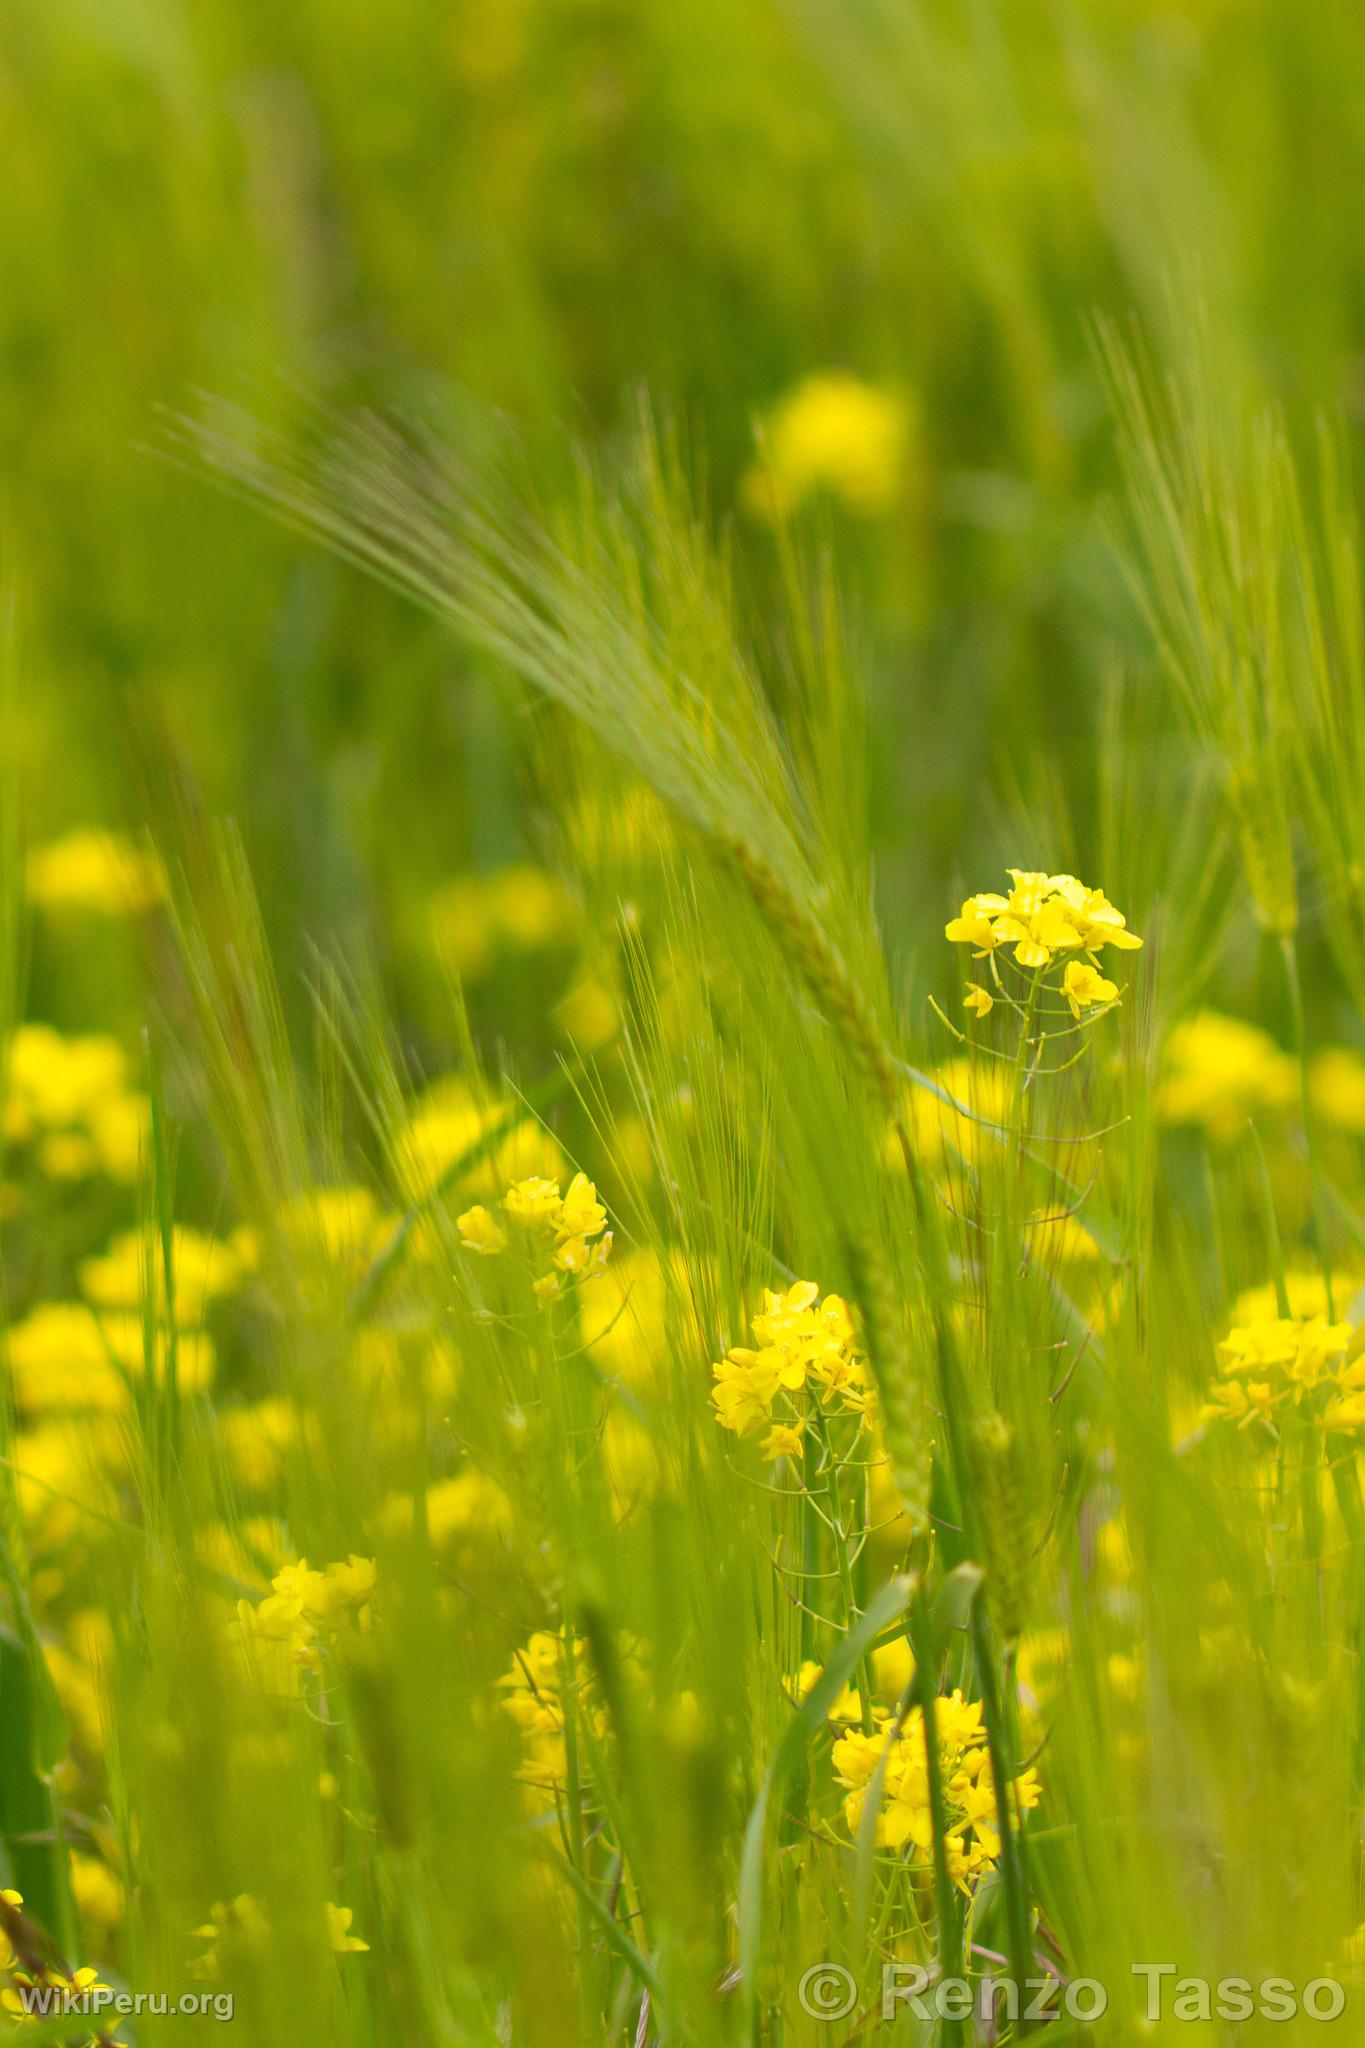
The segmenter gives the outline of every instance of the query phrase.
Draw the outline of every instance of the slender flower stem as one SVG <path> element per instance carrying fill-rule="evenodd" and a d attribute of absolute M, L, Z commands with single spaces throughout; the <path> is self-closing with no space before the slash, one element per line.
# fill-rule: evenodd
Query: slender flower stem
<path fill-rule="evenodd" d="M 815 1407 L 817 1426 L 826 1462 L 826 1493 L 833 1530 L 836 1569 L 845 1607 L 845 1627 L 851 1629 L 859 1617 L 850 1564 L 847 1532 L 844 1525 L 837 1462 L 830 1443 L 827 1420 L 817 1400 Z M 859 1658 L 855 1673 L 864 1733 L 871 1735 L 875 1728 L 868 1658 Z"/>
<path fill-rule="evenodd" d="M 912 1643 L 916 1662 L 915 1685 L 922 1713 L 927 1787 L 933 1834 L 936 1909 L 939 1933 L 939 1964 L 942 1977 L 949 1980 L 963 1976 L 963 1926 L 961 1909 L 948 1866 L 946 1845 L 947 1821 L 936 1723 L 937 1685 L 931 1616 L 922 1581 L 912 1609 Z M 961 2021 L 944 2017 L 941 2023 L 941 2048 L 949 2048 L 962 2039 Z"/>
<path fill-rule="evenodd" d="M 983 1605 L 979 1597 L 972 1609 L 971 1632 L 990 1763 L 995 1788 L 1000 1840 L 1000 1863 L 1005 1902 L 1011 1964 L 1020 2000 L 1019 2032 L 1027 2031 L 1025 1988 L 1031 1972 L 1032 1949 L 1029 1910 L 1012 1797 L 1012 1780 L 1006 1750 L 1004 1715 L 993 1662 L 990 1634 Z"/>

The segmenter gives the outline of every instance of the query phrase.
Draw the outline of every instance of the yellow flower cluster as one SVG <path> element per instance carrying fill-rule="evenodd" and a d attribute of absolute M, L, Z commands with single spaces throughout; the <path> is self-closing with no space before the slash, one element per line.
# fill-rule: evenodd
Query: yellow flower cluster
<path fill-rule="evenodd" d="M 1220 1377 L 1200 1411 L 1199 1420 L 1231 1420 L 1244 1428 L 1259 1420 L 1272 1425 L 1278 1409 L 1308 1405 L 1331 1430 L 1352 1431 L 1365 1426 L 1365 1358 L 1350 1358 L 1356 1328 L 1351 1322 L 1328 1317 L 1325 1285 L 1319 1275 L 1290 1274 L 1285 1281 L 1290 1315 L 1282 1316 L 1274 1288 L 1253 1290 L 1236 1303 L 1229 1335 L 1218 1346 Z M 1334 1275 L 1333 1300 L 1338 1308 L 1349 1302 L 1355 1287 L 1348 1277 Z"/>
<path fill-rule="evenodd" d="M 426 1489 L 421 1514 L 433 1552 L 441 1556 L 463 1545 L 490 1540 L 507 1540 L 514 1530 L 516 1518 L 513 1503 L 497 1481 L 470 1465 L 457 1475 L 437 1481 Z M 390 1538 L 399 1538 L 412 1529 L 417 1506 L 411 1494 L 392 1494 L 384 1503 L 378 1515 L 379 1528 Z"/>
<path fill-rule="evenodd" d="M 1008 894 L 980 893 L 965 900 L 958 916 L 947 923 L 944 934 L 951 942 L 971 946 L 976 959 L 989 959 L 999 987 L 996 956 L 1003 947 L 1012 947 L 1015 964 L 1037 975 L 1046 971 L 1060 955 L 1065 960 L 1061 989 L 1074 1018 L 1079 1020 L 1085 1011 L 1115 1002 L 1120 990 L 1100 972 L 1097 956 L 1103 947 L 1133 951 L 1143 944 L 1102 891 L 1091 889 L 1071 875 L 1009 869 L 1012 886 Z M 995 997 L 985 988 L 971 983 L 966 1000 L 973 1013 L 984 1017 L 994 1005 Z"/>
<path fill-rule="evenodd" d="M 193 1938 L 206 1944 L 188 1963 L 189 1974 L 196 1979 L 215 1981 L 223 1977 L 225 1965 L 259 1950 L 270 1936 L 270 1924 L 260 1901 L 251 1893 L 243 1893 L 227 1901 L 214 1901 L 203 1924 L 192 1930 Z M 354 1911 L 329 1902 L 325 1903 L 325 1926 L 329 1950 L 333 1953 L 368 1952 L 369 1944 L 351 1933 Z"/>
<path fill-rule="evenodd" d="M 928 1783 L 928 1758 L 922 1709 L 915 1708 L 898 1731 L 890 1720 L 871 1735 L 850 1729 L 834 1744 L 833 1759 L 839 1783 L 847 1789 L 843 1809 L 851 1832 L 857 1836 L 874 1775 L 885 1758 L 876 1826 L 877 1846 L 903 1852 L 913 1861 L 927 1866 L 933 1858 L 934 1830 Z M 945 1845 L 950 1874 L 959 1886 L 969 1890 L 972 1881 L 993 1868 L 1000 1852 L 1000 1816 L 980 1703 L 968 1701 L 958 1689 L 937 1701 L 934 1717 L 941 1781 L 948 1822 Z M 1021 1813 L 1038 1805 L 1041 1789 L 1037 1771 L 1031 1768 L 1014 1777 L 1011 1794 Z"/>
<path fill-rule="evenodd" d="M 988 1146 L 1008 1132 L 1016 1112 L 1014 1071 L 1002 1062 L 987 1063 L 967 1057 L 955 1057 L 939 1064 L 929 1074 L 933 1089 L 916 1084 L 905 1091 L 899 1123 L 888 1127 L 883 1143 L 883 1162 L 894 1171 L 903 1171 L 905 1163 L 897 1131 L 902 1127 L 909 1132 L 916 1155 L 936 1167 L 953 1154 L 970 1163 L 974 1161 L 983 1142 Z"/>
<path fill-rule="evenodd" d="M 146 1096 L 129 1085 L 127 1058 L 114 1038 L 102 1035 L 64 1037 L 46 1024 L 33 1023 L 17 1029 L 4 1052 L 0 1123 L 6 1147 L 25 1147 L 43 1173 L 54 1179 L 74 1180 L 100 1173 L 128 1183 L 137 1178 L 150 1121 Z"/>
<path fill-rule="evenodd" d="M 164 878 L 159 863 L 122 836 L 84 825 L 30 853 L 27 864 L 27 890 L 31 901 L 48 909 L 62 911 L 90 911 L 111 916 L 134 916 L 151 908 L 164 895 Z"/>
<path fill-rule="evenodd" d="M 754 1348 L 730 1347 L 723 1361 L 713 1365 L 714 1386 L 711 1398 L 719 1424 L 736 1435 L 746 1435 L 766 1423 L 770 1425 L 763 1447 L 769 1460 L 798 1453 L 807 1420 L 792 1400 L 804 1390 L 828 1409 L 865 1416 L 875 1411 L 875 1395 L 865 1358 L 858 1352 L 852 1316 L 844 1299 L 832 1294 L 821 1300 L 817 1283 L 801 1280 L 783 1292 L 765 1290 L 764 1309 L 751 1320 Z M 774 1415 L 774 1406 L 786 1396 L 786 1418 Z"/>
<path fill-rule="evenodd" d="M 1309 1087 L 1312 1110 L 1321 1124 L 1360 1137 L 1365 1136 L 1365 1056 L 1348 1048 L 1333 1047 L 1322 1049 L 1309 1063 Z"/>
<path fill-rule="evenodd" d="M 534 1175 L 511 1185 L 499 1206 L 507 1219 L 506 1225 L 484 1205 L 476 1204 L 456 1218 L 463 1245 L 484 1256 L 495 1256 L 507 1250 L 511 1239 L 509 1224 L 531 1247 L 550 1250 L 551 1268 L 535 1280 L 535 1292 L 542 1300 L 558 1296 L 566 1279 L 586 1279 L 600 1274 L 611 1252 L 612 1234 L 606 1230 L 607 1217 L 594 1184 L 579 1171 L 561 1196 L 559 1182 Z"/>
<path fill-rule="evenodd" d="M 433 1083 L 420 1097 L 398 1139 L 397 1161 L 404 1190 L 411 1201 L 419 1201 L 430 1195 L 444 1177 L 473 1150 L 484 1145 L 515 1108 L 513 1100 L 477 1093 L 462 1076 L 452 1075 Z M 531 1118 L 517 1123 L 485 1154 L 482 1167 L 491 1188 L 531 1175 L 557 1176 L 562 1170 L 562 1155 L 552 1136 Z"/>
<path fill-rule="evenodd" d="M 209 1303 L 238 1285 L 243 1273 L 239 1257 L 223 1242 L 179 1225 L 172 1230 L 173 1318 L 168 1314 L 160 1233 L 132 1231 L 115 1237 L 104 1252 L 81 1262 L 78 1275 L 85 1302 L 42 1301 L 9 1329 L 8 1354 L 15 1401 L 22 1420 L 52 1416 L 57 1430 L 70 1418 L 129 1414 L 135 1384 L 146 1375 L 150 1337 L 156 1379 L 167 1379 L 174 1340 L 176 1384 L 181 1395 L 203 1393 L 216 1377 L 214 1342 L 203 1327 Z M 38 1448 L 32 1431 L 20 1439 L 21 1467 L 29 1470 L 29 1454 Z M 153 1307 L 149 1323 L 142 1307 L 148 1299 Z M 99 1440 L 91 1435 L 88 1448 L 95 1450 Z"/>
<path fill-rule="evenodd" d="M 1235 1139 L 1257 1113 L 1283 1114 L 1293 1108 L 1298 1096 L 1298 1077 L 1294 1061 L 1263 1031 L 1251 1024 L 1204 1009 L 1176 1026 L 1166 1048 L 1165 1069 L 1156 1094 L 1157 1114 L 1168 1125 L 1200 1125 L 1219 1143 Z"/>
<path fill-rule="evenodd" d="M 374 1561 L 351 1553 L 346 1560 L 316 1570 L 304 1558 L 286 1566 L 273 1577 L 271 1594 L 258 1603 L 239 1601 L 238 1616 L 249 1646 L 266 1650 L 281 1645 L 298 1667 L 317 1667 L 323 1650 L 353 1637 L 368 1635 L 372 1631 L 377 1572 Z"/>
<path fill-rule="evenodd" d="M 36 2022 L 61 2014 L 105 1988 L 96 1969 L 86 1965 L 70 1971 L 59 1959 L 43 1952 L 23 1911 L 23 1894 L 11 1887 L 0 1891 L 0 1969 L 10 1980 L 0 1994 L 0 2007 L 17 2024 Z"/>
<path fill-rule="evenodd" d="M 857 517 L 876 518 L 890 511 L 904 492 L 911 421 L 910 410 L 902 394 L 876 387 L 844 372 L 823 372 L 806 378 L 779 401 L 765 425 L 763 462 L 755 465 L 745 477 L 744 493 L 749 509 L 761 517 L 783 516 L 817 492 L 827 492 Z"/>
<path fill-rule="evenodd" d="M 83 1303 L 42 1302 L 10 1330 L 8 1350 L 16 1403 L 23 1416 L 44 1412 L 127 1414 L 132 1404 L 130 1382 L 146 1373 L 147 1333 L 142 1319 L 135 1313 L 99 1314 Z M 211 1339 L 202 1331 L 186 1329 L 176 1335 L 176 1380 L 181 1393 L 201 1393 L 214 1379 L 215 1355 Z M 163 1326 L 154 1332 L 156 1377 L 166 1377 L 170 1352 L 169 1334 Z"/>
<path fill-rule="evenodd" d="M 568 1632 L 537 1630 L 515 1654 L 511 1667 L 497 1682 L 502 1707 L 520 1730 L 523 1759 L 518 1771 L 520 1780 L 538 1792 L 553 1795 L 564 1787 L 568 1770 L 566 1742 L 567 1700 L 571 1698 L 576 1719 L 587 1724 L 598 1741 L 608 1733 L 608 1723 L 591 1678 L 582 1639 Z"/>
<path fill-rule="evenodd" d="M 534 951 L 570 941 L 573 935 L 573 907 L 561 884 L 544 870 L 528 865 L 512 865 L 485 876 L 463 875 L 443 886 L 429 902 L 431 938 L 439 955 L 470 981 L 487 973 L 501 954 Z"/>

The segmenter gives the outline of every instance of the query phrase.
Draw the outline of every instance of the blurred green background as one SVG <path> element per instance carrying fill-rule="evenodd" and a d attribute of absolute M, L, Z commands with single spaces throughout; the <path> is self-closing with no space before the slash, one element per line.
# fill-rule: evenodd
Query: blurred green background
<path fill-rule="evenodd" d="M 983 827 L 986 781 L 1035 802 L 1051 777 L 1085 810 L 1104 663 L 1143 639 L 1094 517 L 1110 468 L 1110 431 L 1090 324 L 1097 311 L 1138 322 L 1158 359 L 1179 359 L 1196 301 L 1216 347 L 1309 423 L 1319 407 L 1359 410 L 1365 96 L 1342 87 L 1361 72 L 1365 19 L 1352 0 L 1265 0 L 727 0 L 405 0 L 264 5 L 257 0 L 10 0 L 0 23 L 0 438 L 8 538 L 22 594 L 32 826 L 40 837 L 80 817 L 137 818 L 129 751 L 150 705 L 162 706 L 213 804 L 241 820 L 274 934 L 386 932 L 397 904 L 466 863 L 489 868 L 526 850 L 536 816 L 518 805 L 519 742 L 493 677 L 404 607 L 154 456 L 160 407 L 187 407 L 200 387 L 282 415 L 297 383 L 330 403 L 437 404 L 456 390 L 507 414 L 540 476 L 558 475 L 576 438 L 610 453 L 642 385 L 686 423 L 694 460 L 761 587 L 771 543 L 739 498 L 756 419 L 808 372 L 836 366 L 901 391 L 911 411 L 906 483 L 893 513 L 874 520 L 815 505 L 857 606 L 881 733 L 875 805 L 887 912 L 911 938 Z"/>

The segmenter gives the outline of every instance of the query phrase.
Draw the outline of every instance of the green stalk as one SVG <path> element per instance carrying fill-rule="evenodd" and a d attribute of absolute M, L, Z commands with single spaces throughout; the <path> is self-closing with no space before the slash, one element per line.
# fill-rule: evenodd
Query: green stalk
<path fill-rule="evenodd" d="M 1306 1021 L 1296 939 L 1292 934 L 1282 934 L 1281 948 L 1289 994 L 1299 1078 L 1301 1113 L 1314 1235 L 1324 1283 L 1328 1321 L 1335 1321 L 1335 1315 L 1322 1183 L 1317 1164 L 1313 1133 L 1314 1119 L 1311 1109 L 1308 1069 Z"/>
<path fill-rule="evenodd" d="M 1012 1969 L 1020 2000 L 1019 2033 L 1028 2031 L 1025 1993 L 1032 1957 L 1031 1927 L 1020 1840 L 1016 1832 L 1012 1795 L 1013 1778 L 1007 1763 L 1004 1713 L 995 1675 L 989 1629 L 983 1604 L 979 1598 L 973 1604 L 971 1625 L 972 1641 L 987 1737 L 987 1746 L 996 1794 L 1001 1846 L 1001 1868 Z"/>
<path fill-rule="evenodd" d="M 826 1459 L 826 1494 L 834 1536 L 835 1561 L 844 1608 L 844 1627 L 851 1632 L 859 1617 L 848 1554 L 847 1533 L 844 1527 L 837 1463 L 830 1442 L 827 1419 L 817 1399 L 815 1405 L 818 1431 Z M 865 1655 L 857 1660 L 855 1678 L 862 1717 L 863 1733 L 871 1735 L 875 1729 L 869 1659 Z"/>
<path fill-rule="evenodd" d="M 958 1898 L 948 1866 L 946 1848 L 947 1818 L 936 1726 L 937 1681 L 931 1616 L 922 1580 L 911 1613 L 912 1644 L 916 1662 L 915 1683 L 923 1720 L 927 1786 L 933 1830 L 935 1895 L 939 1934 L 939 1962 L 943 1978 L 959 1978 L 964 1975 L 963 1921 Z M 941 2022 L 940 2042 L 944 2048 L 962 2040 L 963 2022 L 945 2017 Z"/>

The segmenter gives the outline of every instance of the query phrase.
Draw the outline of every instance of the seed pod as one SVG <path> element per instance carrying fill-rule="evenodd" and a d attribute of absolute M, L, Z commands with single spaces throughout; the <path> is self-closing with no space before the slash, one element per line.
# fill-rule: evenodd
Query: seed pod
<path fill-rule="evenodd" d="M 984 1537 L 988 1572 L 986 1591 L 997 1628 L 1007 1644 L 1017 1640 L 1027 1621 L 1034 1545 L 1024 1464 L 1017 1436 L 1007 1419 L 995 1411 L 978 1419 L 973 1434 L 980 1521 Z"/>
<path fill-rule="evenodd" d="M 869 1231 L 852 1248 L 867 1337 L 869 1360 L 881 1407 L 884 1438 L 901 1506 L 917 1535 L 929 1527 L 933 1445 L 924 1378 L 910 1332 L 907 1305 L 895 1288 L 883 1250 Z"/>

